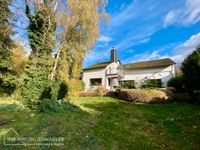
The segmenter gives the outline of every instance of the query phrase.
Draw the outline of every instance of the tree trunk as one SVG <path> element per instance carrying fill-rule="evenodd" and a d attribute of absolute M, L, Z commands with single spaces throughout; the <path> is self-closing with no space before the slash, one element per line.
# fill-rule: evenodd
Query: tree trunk
<path fill-rule="evenodd" d="M 53 80 L 56 73 L 56 71 L 58 63 L 60 52 L 60 50 L 59 50 L 57 55 L 56 58 L 54 66 L 52 72 L 50 76 L 50 79 Z"/>

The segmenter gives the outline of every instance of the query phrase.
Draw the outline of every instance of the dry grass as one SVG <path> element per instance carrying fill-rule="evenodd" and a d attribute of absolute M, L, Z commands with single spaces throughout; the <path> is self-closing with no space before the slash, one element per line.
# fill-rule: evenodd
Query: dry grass
<path fill-rule="evenodd" d="M 121 90 L 118 94 L 118 97 L 124 100 L 134 102 L 150 103 L 165 102 L 169 100 L 168 97 L 165 92 L 159 90 L 151 89 L 125 89 Z"/>

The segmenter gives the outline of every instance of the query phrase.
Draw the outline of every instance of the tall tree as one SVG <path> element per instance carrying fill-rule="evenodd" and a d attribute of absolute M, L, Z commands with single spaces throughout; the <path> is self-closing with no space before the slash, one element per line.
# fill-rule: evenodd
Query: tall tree
<path fill-rule="evenodd" d="M 104 0 L 67 0 L 66 11 L 58 13 L 57 21 L 59 25 L 63 32 L 60 33 L 60 48 L 57 54 L 54 66 L 51 75 L 51 79 L 60 78 L 68 83 L 69 87 L 69 93 L 77 93 L 76 90 L 78 91 L 81 90 L 82 84 L 80 80 L 83 60 L 85 56 L 93 47 L 95 41 L 99 35 L 99 25 L 100 21 L 104 20 L 108 20 L 108 16 L 105 11 L 105 6 L 108 2 Z"/>
<path fill-rule="evenodd" d="M 11 1 L 12 0 L 5 0 L 7 1 L 1 0 L 0 1 L 0 13 L 1 11 L 0 18 L 0 94 L 12 94 L 16 86 L 16 82 L 15 78 L 16 72 L 15 72 L 13 63 L 11 57 L 12 57 L 12 53 L 11 50 L 14 46 L 14 44 L 11 38 L 10 37 L 13 33 L 11 29 L 11 24 L 8 19 L 12 17 L 12 14 L 8 7 Z"/>
<path fill-rule="evenodd" d="M 104 19 L 108 20 L 108 16 L 105 12 L 105 6 L 108 2 L 105 0 L 67 0 L 66 10 L 69 10 L 67 11 L 59 14 L 58 21 L 60 25 L 63 30 L 63 32 L 61 32 L 61 46 L 56 59 L 61 61 L 60 66 L 57 62 L 55 64 L 54 71 L 52 74 L 52 78 L 54 78 L 56 72 L 56 68 L 60 70 L 59 72 L 65 72 L 67 80 L 80 78 L 80 74 L 82 69 L 82 64 L 84 57 L 93 47 L 95 40 L 98 38 L 99 34 L 99 22 Z M 58 58 L 60 57 L 61 59 Z"/>
<path fill-rule="evenodd" d="M 30 46 L 32 50 L 27 63 L 25 70 L 26 75 L 24 78 L 24 86 L 22 92 L 22 96 L 25 101 L 25 104 L 29 107 L 33 109 L 37 109 L 37 107 L 41 100 L 46 97 L 50 99 L 50 89 L 51 83 L 49 80 L 49 76 L 51 71 L 53 59 L 52 57 L 52 53 L 54 46 L 54 42 L 53 38 L 55 31 L 56 27 L 55 16 L 55 12 L 56 0 L 25 0 L 26 8 L 26 14 L 28 17 L 30 22 L 28 28 L 28 37 Z"/>

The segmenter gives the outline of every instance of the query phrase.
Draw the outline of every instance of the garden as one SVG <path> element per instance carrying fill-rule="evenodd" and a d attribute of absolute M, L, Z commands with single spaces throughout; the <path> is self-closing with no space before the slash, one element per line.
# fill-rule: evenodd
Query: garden
<path fill-rule="evenodd" d="M 108 91 L 103 87 L 99 87 L 95 90 L 88 91 L 84 91 L 84 84 L 81 79 L 82 75 L 83 63 L 85 56 L 93 49 L 95 41 L 99 38 L 99 23 L 108 23 L 109 18 L 105 9 L 108 1 L 97 0 L 96 2 L 89 0 L 81 1 L 69 0 L 65 3 L 55 0 L 45 0 L 41 1 L 31 0 L 26 0 L 22 1 L 18 4 L 11 0 L 0 0 L 0 86 L 0 149 L 63 149 L 134 149 L 199 149 L 200 135 L 200 46 L 185 58 L 177 75 L 168 82 L 167 88 L 161 89 L 161 81 L 149 81 L 142 86 L 141 89 L 136 89 L 133 81 L 131 84 L 123 83 L 123 87 L 115 90 L 117 91 Z M 30 46 L 27 52 L 18 39 L 13 39 L 17 34 L 21 36 L 19 32 L 25 33 L 25 42 Z"/>
<path fill-rule="evenodd" d="M 107 97 L 78 97 L 72 99 L 70 102 L 71 105 L 68 112 L 58 113 L 36 113 L 26 110 L 18 103 L 9 101 L 11 103 L 1 101 L 0 112 L 0 118 L 6 120 L 6 123 L 0 125 L 0 131 L 1 143 L 0 149 L 18 149 L 22 150 L 29 149 L 84 149 L 141 149 L 199 149 L 200 129 L 200 106 L 186 103 L 182 103 L 152 104 L 136 104 L 123 101 L 118 99 Z M 18 146 L 8 146 L 2 144 L 3 135 L 12 127 L 19 135 L 21 137 L 60 137 L 65 139 L 58 145 L 43 145 L 44 143 L 48 144 L 48 140 L 40 143 L 32 142 L 33 146 L 27 145 L 31 143 L 28 142 Z M 33 145 L 35 144 L 41 144 L 39 145 Z"/>

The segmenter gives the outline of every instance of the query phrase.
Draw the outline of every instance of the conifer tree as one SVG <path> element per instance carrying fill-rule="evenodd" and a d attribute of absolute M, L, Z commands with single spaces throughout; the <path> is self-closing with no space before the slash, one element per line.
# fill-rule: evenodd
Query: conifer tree
<path fill-rule="evenodd" d="M 5 0 L 0 0 L 0 42 L 0 94 L 12 94 L 16 86 L 16 82 L 15 77 L 16 79 L 16 74 L 13 63 L 11 57 L 12 57 L 12 53 L 11 50 L 14 46 L 14 44 L 10 36 L 14 33 L 12 32 L 11 28 L 11 24 L 8 19 L 12 17 L 12 14 L 8 7 L 9 7 L 9 2 L 10 4 L 11 0 L 3 1 Z"/>
<path fill-rule="evenodd" d="M 26 8 L 26 14 L 28 17 L 30 22 L 28 28 L 28 37 L 30 46 L 32 50 L 31 55 L 30 53 L 29 59 L 25 68 L 24 86 L 22 92 L 22 97 L 26 105 L 32 109 L 37 109 L 38 106 L 42 99 L 47 98 L 51 98 L 51 82 L 49 79 L 49 75 L 51 71 L 53 60 L 52 55 L 51 55 L 54 47 L 54 43 L 53 36 L 55 32 L 56 27 L 55 18 L 55 12 L 53 7 L 52 0 L 47 0 L 41 1 L 33 0 L 32 2 L 25 0 Z M 33 11 L 31 8 L 34 6 Z"/>

